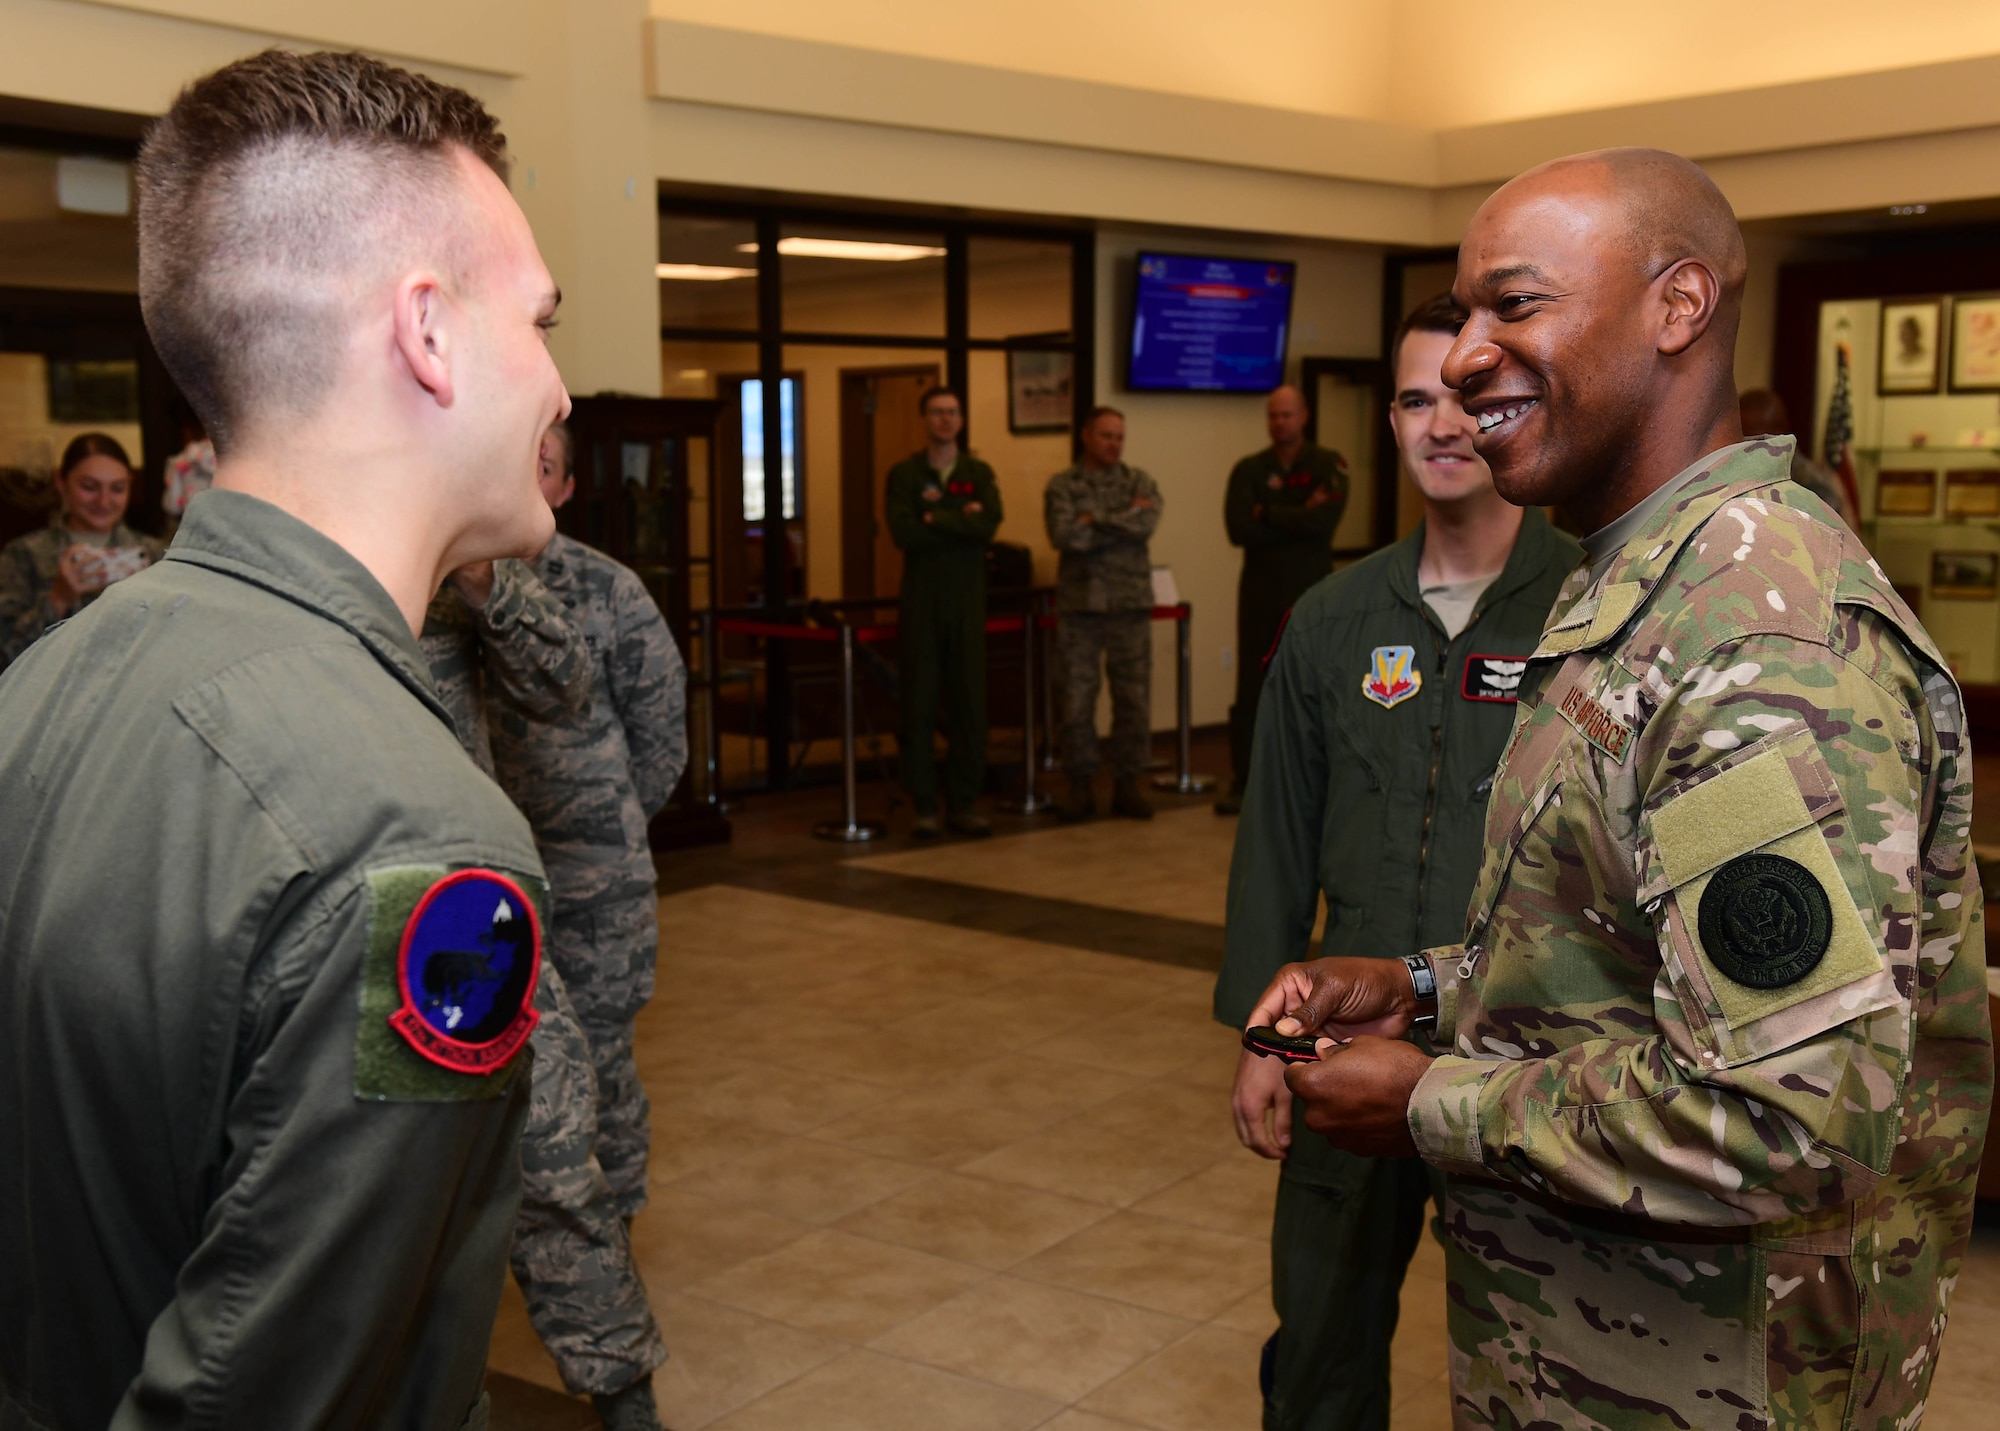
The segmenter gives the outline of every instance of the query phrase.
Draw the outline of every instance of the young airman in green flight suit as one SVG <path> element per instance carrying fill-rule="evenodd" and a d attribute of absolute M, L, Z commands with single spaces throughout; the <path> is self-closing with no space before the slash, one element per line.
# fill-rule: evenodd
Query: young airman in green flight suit
<path fill-rule="evenodd" d="M 958 446 L 964 418 L 958 393 L 934 386 L 919 401 L 929 440 L 926 448 L 890 468 L 884 508 L 892 539 L 905 555 L 899 619 L 901 727 L 899 746 L 903 780 L 916 809 L 915 836 L 934 839 L 939 833 L 939 798 L 934 743 L 940 695 L 944 701 L 948 746 L 944 786 L 945 821 L 954 833 L 975 837 L 991 835 L 991 823 L 971 809 L 985 779 L 987 712 L 985 679 L 986 554 L 1004 514 L 993 468 Z"/>
<path fill-rule="evenodd" d="M 1439 376 L 1461 316 L 1443 295 L 1410 314 L 1391 354 L 1397 382 L 1391 414 L 1405 471 L 1424 495 L 1425 523 L 1393 546 L 1317 584 L 1298 602 L 1271 660 L 1230 878 L 1225 962 L 1216 989 L 1216 1018 L 1239 1030 L 1279 966 L 1306 953 L 1321 895 L 1328 908 L 1323 952 L 1395 957 L 1456 935 L 1477 869 L 1487 792 L 1513 717 L 1515 684 L 1556 591 L 1580 552 L 1536 510 L 1525 512 L 1501 499 L 1471 445 L 1473 426 Z M 1282 1160 L 1272 1237 L 1273 1295 L 1281 1325 L 1270 1350 L 1265 1422 L 1270 1431 L 1379 1431 L 1389 1425 L 1390 1352 L 1405 1269 L 1420 1237 L 1431 1181 L 1418 1159 L 1360 1157 L 1302 1129 L 1278 1062 L 1244 1054 L 1233 1099 L 1239 1134 L 1252 1151 Z"/>

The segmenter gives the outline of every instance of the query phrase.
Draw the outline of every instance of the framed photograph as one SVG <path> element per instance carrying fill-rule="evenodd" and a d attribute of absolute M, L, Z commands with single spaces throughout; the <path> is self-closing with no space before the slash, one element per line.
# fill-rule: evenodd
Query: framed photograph
<path fill-rule="evenodd" d="M 1932 553 L 1930 593 L 1933 598 L 1948 600 L 1995 600 L 2000 593 L 2000 552 L 1939 550 Z"/>
<path fill-rule="evenodd" d="M 1945 475 L 1945 516 L 1952 518 L 1975 519 L 2000 518 L 2000 470 L 1993 469 L 1949 470 Z"/>
<path fill-rule="evenodd" d="M 1987 296 L 1953 300 L 1950 388 L 1952 392 L 2000 392 L 2000 297 Z"/>
<path fill-rule="evenodd" d="M 1896 470 L 1884 469 L 1878 474 L 1876 493 L 1876 517 L 1928 518 L 1934 515 L 1936 505 L 1937 473 L 1931 469 Z"/>
<path fill-rule="evenodd" d="M 1939 298 L 1918 300 L 1886 301 L 1882 304 L 1878 392 L 1883 395 L 1936 393 L 1939 389 L 1942 374 L 1940 361 L 1943 303 Z"/>
<path fill-rule="evenodd" d="M 1009 348 L 1008 353 L 1008 423 L 1011 434 L 1068 432 L 1072 421 L 1073 353 Z"/>

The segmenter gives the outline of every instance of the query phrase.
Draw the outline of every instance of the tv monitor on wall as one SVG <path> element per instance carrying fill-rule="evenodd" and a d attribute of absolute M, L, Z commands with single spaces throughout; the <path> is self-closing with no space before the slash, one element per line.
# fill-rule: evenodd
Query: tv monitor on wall
<path fill-rule="evenodd" d="M 1282 382 L 1295 272 L 1294 263 L 1145 253 L 1138 256 L 1127 387 L 1144 391 L 1270 392 Z"/>

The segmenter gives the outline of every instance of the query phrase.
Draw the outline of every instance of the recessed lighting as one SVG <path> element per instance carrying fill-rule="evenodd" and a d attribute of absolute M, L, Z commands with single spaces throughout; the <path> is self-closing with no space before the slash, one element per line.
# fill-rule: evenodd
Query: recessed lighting
<path fill-rule="evenodd" d="M 661 262 L 656 265 L 656 274 L 659 279 L 677 281 L 721 281 L 755 276 L 756 270 L 751 268 L 698 264 Z"/>
<path fill-rule="evenodd" d="M 780 239 L 776 248 L 781 255 L 793 257 L 813 257 L 850 260 L 896 262 L 943 256 L 946 250 L 938 246 L 795 236 Z M 758 252 L 758 244 L 746 243 L 737 245 L 738 252 L 753 253 Z"/>
<path fill-rule="evenodd" d="M 704 368 L 689 368 L 680 370 L 677 375 L 682 380 L 696 381 L 704 379 L 708 376 L 708 371 Z"/>
<path fill-rule="evenodd" d="M 1908 216 L 1925 214 L 1928 210 L 1928 205 L 1923 203 L 1891 206 L 1888 212 L 1893 216 Z"/>

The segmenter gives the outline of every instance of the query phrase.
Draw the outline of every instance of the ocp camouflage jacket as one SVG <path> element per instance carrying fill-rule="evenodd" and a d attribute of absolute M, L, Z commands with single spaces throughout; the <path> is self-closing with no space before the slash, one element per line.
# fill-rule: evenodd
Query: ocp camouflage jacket
<path fill-rule="evenodd" d="M 1566 584 L 1528 670 L 1487 818 L 1487 848 L 1462 947 L 1431 951 L 1443 986 L 1438 1059 L 1414 1091 L 1409 1120 L 1421 1153 L 1447 1173 L 1454 1397 L 1459 1425 L 1908 1427 L 1924 1401 L 1968 1229 L 1992 1082 L 1978 884 L 1969 847 L 1971 765 L 1959 692 L 1925 632 L 1855 537 L 1790 476 L 1791 442 L 1762 439 L 1727 448 L 1639 531 L 1594 585 L 1584 568 Z"/>

